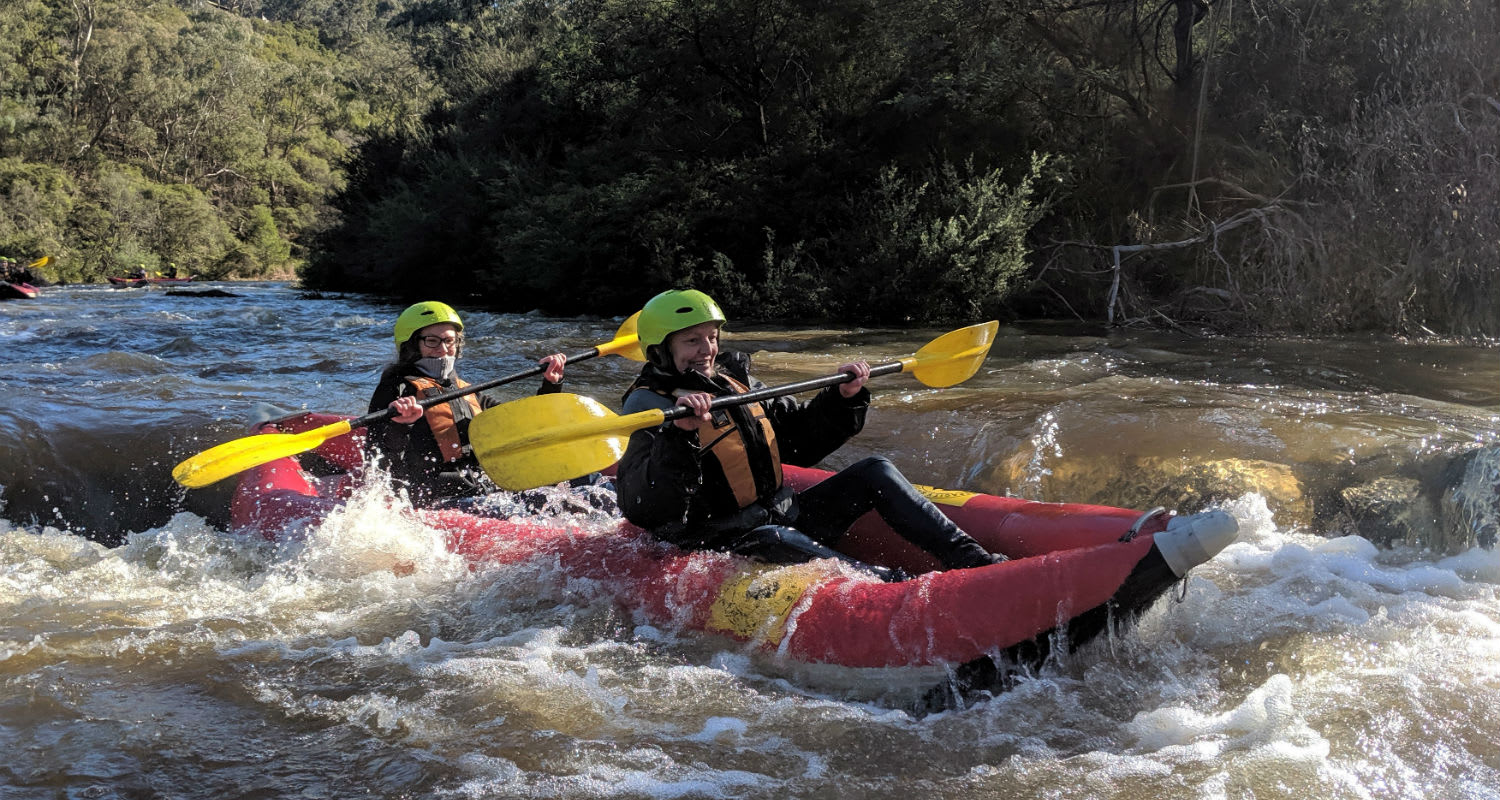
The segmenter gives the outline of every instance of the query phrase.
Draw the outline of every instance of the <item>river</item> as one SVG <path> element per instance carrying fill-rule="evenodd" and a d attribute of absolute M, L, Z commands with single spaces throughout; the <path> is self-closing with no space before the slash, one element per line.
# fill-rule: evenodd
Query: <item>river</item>
<path fill-rule="evenodd" d="M 641 625 L 607 601 L 565 588 L 539 563 L 472 569 L 445 553 L 439 534 L 396 512 L 376 485 L 299 543 L 276 546 L 224 532 L 232 481 L 189 492 L 171 482 L 170 467 L 190 454 L 243 435 L 250 420 L 289 409 L 363 413 L 400 307 L 357 296 L 308 296 L 285 284 L 210 284 L 237 297 L 169 296 L 162 288 L 49 287 L 38 300 L 1 302 L 0 545 L 0 797 L 10 798 L 710 798 L 1500 798 L 1500 554 L 1484 548 L 1355 535 L 1330 505 L 1344 488 L 1389 479 L 1434 482 L 1463 455 L 1500 446 L 1500 349 L 1483 343 L 1219 338 L 1044 324 L 1005 326 L 980 375 L 954 389 L 932 390 L 903 375 L 879 377 L 867 431 L 829 460 L 833 468 L 879 452 L 924 484 L 1041 499 L 1144 504 L 1167 480 L 1205 464 L 1258 464 L 1302 487 L 1294 493 L 1250 490 L 1210 500 L 1240 518 L 1240 541 L 1191 574 L 1180 599 L 1161 600 L 1130 633 L 1097 642 L 971 708 L 919 718 L 900 710 L 914 678 L 894 672 L 812 669 L 745 652 L 730 641 Z M 770 384 L 820 375 L 847 359 L 885 360 L 911 353 L 942 330 L 798 329 L 731 325 L 727 345 L 755 353 L 758 375 Z M 621 320 L 468 313 L 462 373 L 472 381 L 521 370 L 549 351 L 576 352 L 610 339 Z M 615 406 L 636 365 L 610 356 L 569 369 L 569 388 Z M 531 393 L 530 383 L 497 390 L 507 399 Z"/>

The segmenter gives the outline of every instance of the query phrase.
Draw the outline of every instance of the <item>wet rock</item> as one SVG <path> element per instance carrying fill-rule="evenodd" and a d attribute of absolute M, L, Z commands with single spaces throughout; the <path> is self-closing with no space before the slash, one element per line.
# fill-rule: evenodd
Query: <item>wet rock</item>
<path fill-rule="evenodd" d="M 165 293 L 168 296 L 193 297 L 233 298 L 242 296 L 219 289 L 209 289 L 200 291 L 184 290 L 170 290 Z"/>
<path fill-rule="evenodd" d="M 1344 488 L 1339 492 L 1344 508 L 1346 522 L 1344 528 L 1378 545 L 1389 546 L 1402 543 L 1424 545 L 1431 539 L 1437 518 L 1433 505 L 1424 495 L 1420 482 L 1410 478 L 1391 476 Z"/>
<path fill-rule="evenodd" d="M 1252 493 L 1263 496 L 1281 525 L 1307 525 L 1313 520 L 1313 508 L 1307 492 L 1289 465 L 1250 459 L 1225 459 L 1197 464 L 1185 463 L 1181 460 L 1151 457 L 1069 461 L 1052 465 L 1040 480 L 1026 477 L 1035 473 L 1028 463 L 1016 458 L 997 479 L 1008 481 L 1007 489 L 1020 495 L 1055 502 L 1079 502 L 1143 509 L 1160 506 L 1183 513 L 1195 513 L 1213 505 Z"/>
<path fill-rule="evenodd" d="M 1053 502 L 1081 502 L 1140 509 L 1162 506 L 1180 513 L 1192 513 L 1252 493 L 1264 497 L 1279 526 L 1295 526 L 1332 536 L 1355 533 L 1381 546 L 1408 545 L 1451 554 L 1478 546 L 1493 547 L 1500 538 L 1500 444 L 1476 448 L 1472 444 L 1415 456 L 1403 450 L 1376 454 L 1358 460 L 1289 464 L 1250 459 L 1224 459 L 1193 464 L 1178 458 L 1136 457 L 1126 454 L 1102 458 L 1049 460 L 1024 447 L 988 473 L 978 488 L 983 491 Z"/>
<path fill-rule="evenodd" d="M 1267 461 L 1244 459 L 1225 459 L 1189 466 L 1174 475 L 1166 475 L 1154 495 L 1143 506 L 1163 506 L 1184 513 L 1194 513 L 1207 507 L 1253 493 L 1265 498 L 1279 525 L 1308 525 L 1313 517 L 1313 509 L 1300 481 L 1290 466 Z"/>
<path fill-rule="evenodd" d="M 1382 465 L 1379 476 L 1349 479 L 1337 491 L 1341 508 L 1325 528 L 1358 534 L 1380 545 L 1405 544 L 1451 555 L 1478 546 L 1493 547 L 1500 532 L 1500 446 L 1492 446 L 1434 453 L 1395 464 Z"/>

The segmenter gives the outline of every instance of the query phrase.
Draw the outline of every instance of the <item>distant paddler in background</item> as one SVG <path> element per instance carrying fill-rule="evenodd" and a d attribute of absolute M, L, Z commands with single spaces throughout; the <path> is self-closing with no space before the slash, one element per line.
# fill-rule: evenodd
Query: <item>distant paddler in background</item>
<path fill-rule="evenodd" d="M 485 394 L 468 394 L 424 409 L 419 404 L 420 399 L 469 385 L 457 376 L 457 361 L 463 351 L 463 323 L 457 312 L 444 302 L 428 301 L 412 305 L 399 315 L 393 330 L 398 359 L 385 368 L 370 401 L 369 410 L 394 409 L 390 424 L 370 429 L 365 441 L 367 455 L 380 459 L 418 505 L 430 505 L 445 499 L 479 496 L 497 490 L 486 478 L 472 451 L 468 436 L 469 422 L 483 410 L 498 403 Z M 537 394 L 560 392 L 567 356 L 556 352 L 538 361 L 545 367 Z"/>
<path fill-rule="evenodd" d="M 44 257 L 24 266 L 16 259 L 8 257 L 0 257 L 0 281 L 4 281 L 19 284 L 37 284 L 41 282 L 32 268 L 47 263 L 48 257 Z"/>
<path fill-rule="evenodd" d="M 926 499 L 886 458 L 866 458 L 800 494 L 783 484 L 781 465 L 814 466 L 863 428 L 871 394 L 864 386 L 871 369 L 863 360 L 839 366 L 851 379 L 824 389 L 806 403 L 783 397 L 715 409 L 710 407 L 715 397 L 743 393 L 764 386 L 750 375 L 750 358 L 744 354 L 720 349 L 720 332 L 727 319 L 715 301 L 697 290 L 668 290 L 651 299 L 639 314 L 638 335 L 648 361 L 623 398 L 625 413 L 688 406 L 694 414 L 633 432 L 616 475 L 621 509 L 630 521 L 683 548 L 731 551 L 774 563 L 793 563 L 820 557 L 853 561 L 832 548 L 857 518 L 874 509 L 896 533 L 931 554 L 948 569 L 984 566 L 1006 559 L 988 552 Z M 902 577 L 880 568 L 858 565 L 890 580 Z"/>

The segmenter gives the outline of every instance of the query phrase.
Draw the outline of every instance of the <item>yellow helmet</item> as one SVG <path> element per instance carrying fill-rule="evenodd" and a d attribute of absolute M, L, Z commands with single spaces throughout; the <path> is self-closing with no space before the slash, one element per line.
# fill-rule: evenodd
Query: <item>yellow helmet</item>
<path fill-rule="evenodd" d="M 645 304 L 637 321 L 637 334 L 640 345 L 644 348 L 661 344 L 672 333 L 709 321 L 716 321 L 722 326 L 726 321 L 726 317 L 715 301 L 704 293 L 696 290 L 678 290 L 674 289 L 660 293 Z"/>
<path fill-rule="evenodd" d="M 399 315 L 394 328 L 394 339 L 398 347 L 410 339 L 418 330 L 434 324 L 450 323 L 456 326 L 459 331 L 463 331 L 463 324 L 457 312 L 447 304 L 436 301 L 425 301 L 410 306 Z"/>

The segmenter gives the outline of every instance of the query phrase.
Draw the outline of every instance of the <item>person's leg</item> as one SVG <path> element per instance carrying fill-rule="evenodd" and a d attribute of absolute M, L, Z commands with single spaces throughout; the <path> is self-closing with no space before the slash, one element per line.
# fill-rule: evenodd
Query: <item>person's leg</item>
<path fill-rule="evenodd" d="M 748 556 L 771 564 L 794 564 L 822 558 L 834 558 L 875 576 L 886 582 L 899 582 L 908 578 L 903 571 L 870 565 L 821 544 L 799 531 L 784 526 L 766 525 L 751 530 L 732 541 L 727 548 L 730 552 Z"/>
<path fill-rule="evenodd" d="M 1005 560 L 1004 556 L 990 554 L 976 541 L 965 533 L 930 501 L 923 497 L 889 460 L 883 457 L 871 457 L 854 464 L 799 495 L 796 526 L 822 543 L 834 543 L 865 512 L 874 509 L 893 531 L 935 557 L 948 569 L 982 566 Z"/>

